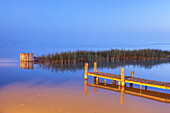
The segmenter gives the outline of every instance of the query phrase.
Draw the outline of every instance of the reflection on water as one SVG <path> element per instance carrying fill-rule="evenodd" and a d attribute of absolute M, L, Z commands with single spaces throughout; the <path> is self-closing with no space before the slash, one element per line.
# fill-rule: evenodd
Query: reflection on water
<path fill-rule="evenodd" d="M 141 86 L 139 90 L 139 88 L 135 88 L 134 89 L 133 84 L 130 84 L 129 88 L 128 86 L 122 87 L 121 86 L 116 84 L 116 82 L 115 80 L 112 84 L 108 83 L 104 83 L 96 81 L 95 82 L 96 78 L 94 78 L 94 80 L 93 84 L 87 83 L 87 80 L 84 81 L 84 85 L 85 95 L 88 95 L 88 90 L 87 86 L 94 87 L 94 93 L 98 92 L 97 91 L 97 88 L 108 90 L 119 92 L 121 92 L 121 96 L 120 103 L 123 104 L 124 102 L 124 93 L 129 94 L 131 95 L 140 97 L 150 99 L 161 102 L 166 103 L 170 103 L 170 94 L 166 93 L 162 93 L 160 92 L 147 90 L 147 86 L 145 86 L 145 89 L 142 89 Z"/>
<path fill-rule="evenodd" d="M 4 67 L 15 66 L 18 64 L 14 62 L 11 63 L 1 62 L 0 62 L 0 67 Z"/>
<path fill-rule="evenodd" d="M 169 109 L 169 108 L 168 104 L 155 103 L 154 101 L 143 100 L 143 98 L 137 98 L 134 96 L 125 95 L 128 94 L 134 95 L 139 94 L 139 90 L 137 89 L 131 89 L 125 88 L 120 91 L 116 85 L 114 85 L 113 89 L 109 89 L 111 90 L 115 90 L 115 92 L 109 92 L 106 90 L 102 90 L 95 86 L 97 90 L 97 93 L 93 94 L 93 89 L 92 91 L 89 87 L 89 93 L 88 95 L 84 95 L 83 86 L 78 83 L 75 83 L 75 85 L 70 86 L 74 82 L 70 82 L 57 86 L 50 86 L 49 83 L 33 86 L 34 82 L 28 82 L 24 83 L 20 83 L 10 84 L 0 90 L 0 112 L 3 113 L 111 113 L 115 112 L 124 113 L 137 113 L 135 112 L 143 113 L 141 112 L 150 113 L 159 113 L 163 111 L 163 113 L 168 113 Z M 143 90 L 141 91 L 145 92 L 141 94 L 146 95 L 151 94 L 151 96 L 157 94 L 146 92 Z M 100 86 L 104 86 L 101 82 Z M 121 104 L 119 104 L 120 100 L 121 97 Z M 116 92 L 121 92 L 121 96 L 120 94 Z M 147 93 L 149 94 L 144 94 Z M 144 107 L 145 109 L 142 108 Z"/>
<path fill-rule="evenodd" d="M 108 80 L 107 83 L 98 82 L 98 84 L 93 81 L 93 77 L 89 77 L 88 82 L 84 82 L 83 76 L 84 64 L 69 64 L 65 65 L 53 64 L 34 64 L 33 68 L 32 70 L 28 70 L 32 64 L 21 64 L 22 70 L 18 64 L 13 66 L 0 66 L 0 81 L 1 79 L 0 88 L 0 113 L 111 113 L 115 112 L 122 113 L 137 113 L 135 112 L 144 113 L 169 113 L 169 96 L 170 92 L 168 91 L 151 88 L 150 87 L 141 89 L 137 86 L 133 85 L 133 87 L 128 84 L 124 89 L 120 87 Z M 114 73 L 120 72 L 120 67 L 125 66 L 129 66 L 126 71 L 131 70 L 135 70 L 135 76 L 141 77 L 142 74 L 144 78 L 147 77 L 154 78 L 157 80 L 170 81 L 169 72 L 170 65 L 168 61 L 133 61 L 129 62 L 119 61 L 121 62 L 103 63 L 98 63 L 98 71 L 105 71 L 109 72 Z M 93 63 L 89 65 L 89 69 L 93 69 Z M 57 73 L 50 72 L 52 71 L 57 72 Z M 148 76 L 146 74 L 149 72 Z"/>
<path fill-rule="evenodd" d="M 114 69 L 118 67 L 130 66 L 131 65 L 136 66 L 142 68 L 144 67 L 146 69 L 150 69 L 154 66 L 157 66 L 163 64 L 170 64 L 170 60 L 153 60 L 149 61 L 123 61 L 107 62 L 98 62 L 98 68 L 103 68 Z M 39 64 L 39 68 L 42 68 L 46 70 L 50 70 L 55 72 L 68 70 L 71 71 L 81 70 L 84 69 L 84 63 L 79 63 L 77 64 L 62 64 L 64 65 L 60 64 Z M 94 65 L 93 63 L 89 63 L 88 66 L 89 69 L 92 69 Z"/>
<path fill-rule="evenodd" d="M 20 64 L 20 68 L 25 69 L 34 69 L 34 62 L 25 62 L 21 61 Z"/>

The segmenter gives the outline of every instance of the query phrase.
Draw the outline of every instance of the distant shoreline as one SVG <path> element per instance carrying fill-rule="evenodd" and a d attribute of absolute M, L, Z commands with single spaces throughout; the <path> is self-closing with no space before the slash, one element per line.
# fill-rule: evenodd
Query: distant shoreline
<path fill-rule="evenodd" d="M 57 63 L 61 64 L 72 63 L 91 62 L 97 61 L 98 62 L 122 61 L 122 60 L 126 61 L 130 61 L 134 60 L 138 61 L 139 60 L 143 61 L 152 60 L 166 60 L 170 58 L 170 51 L 168 51 L 157 49 L 149 49 L 131 50 L 124 50 L 114 49 L 110 49 L 110 50 L 90 51 L 80 50 L 74 51 L 70 51 L 58 53 L 53 54 L 43 55 L 36 57 L 36 61 L 39 63 Z"/>

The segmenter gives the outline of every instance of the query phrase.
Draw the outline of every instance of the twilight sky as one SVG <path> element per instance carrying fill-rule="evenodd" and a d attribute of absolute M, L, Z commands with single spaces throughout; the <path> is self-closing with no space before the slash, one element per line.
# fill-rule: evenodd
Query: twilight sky
<path fill-rule="evenodd" d="M 64 51 L 68 50 L 85 49 L 96 49 L 121 48 L 126 49 L 151 48 L 163 49 L 170 50 L 170 0 L 140 0 L 142 1 L 134 0 L 82 0 L 30 0 L 26 1 L 20 0 L 2 0 L 0 4 L 0 62 L 11 61 L 18 61 L 20 52 L 31 52 L 35 53 L 35 56 L 48 53 Z"/>

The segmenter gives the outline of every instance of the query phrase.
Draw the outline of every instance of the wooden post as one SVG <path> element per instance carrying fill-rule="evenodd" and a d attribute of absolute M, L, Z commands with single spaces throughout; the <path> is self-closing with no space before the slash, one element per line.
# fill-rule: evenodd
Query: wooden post
<path fill-rule="evenodd" d="M 121 85 L 121 81 L 118 81 L 118 85 L 120 86 Z"/>
<path fill-rule="evenodd" d="M 125 90 L 123 86 L 121 89 L 121 102 L 119 103 L 123 104 L 124 102 L 124 90 Z"/>
<path fill-rule="evenodd" d="M 99 82 L 99 77 L 96 77 L 96 84 L 100 83 Z"/>
<path fill-rule="evenodd" d="M 94 82 L 96 85 L 96 77 L 94 77 Z"/>
<path fill-rule="evenodd" d="M 134 77 L 134 71 L 131 71 L 131 77 Z M 131 88 L 133 88 L 133 84 L 134 83 L 130 83 L 130 86 L 132 86 Z"/>
<path fill-rule="evenodd" d="M 124 68 L 121 68 L 121 80 L 122 86 L 125 86 L 124 77 Z"/>
<path fill-rule="evenodd" d="M 84 85 L 85 95 L 88 95 L 87 82 L 87 80 L 84 80 Z"/>
<path fill-rule="evenodd" d="M 95 94 L 97 90 L 96 89 L 98 88 L 94 87 L 94 92 Z"/>
<path fill-rule="evenodd" d="M 134 77 L 134 71 L 131 71 L 131 77 Z"/>
<path fill-rule="evenodd" d="M 142 85 L 140 85 L 140 95 L 142 92 Z"/>
<path fill-rule="evenodd" d="M 96 77 L 94 77 L 94 84 L 96 84 Z"/>
<path fill-rule="evenodd" d="M 85 63 L 84 74 L 84 79 L 87 80 L 87 75 L 88 67 L 88 63 Z"/>
<path fill-rule="evenodd" d="M 116 86 L 117 82 L 115 79 L 115 84 Z"/>
<path fill-rule="evenodd" d="M 94 62 L 94 72 L 97 72 L 97 62 Z"/>
<path fill-rule="evenodd" d="M 133 83 L 130 83 L 130 88 L 133 88 Z"/>

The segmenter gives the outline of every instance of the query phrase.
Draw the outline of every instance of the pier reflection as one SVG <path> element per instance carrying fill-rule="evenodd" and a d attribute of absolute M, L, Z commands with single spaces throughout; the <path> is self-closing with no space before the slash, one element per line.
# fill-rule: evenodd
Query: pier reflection
<path fill-rule="evenodd" d="M 123 104 L 124 102 L 124 93 L 127 94 L 134 96 L 136 96 L 157 101 L 165 103 L 170 103 L 170 94 L 166 93 L 158 92 L 149 90 L 148 91 L 146 86 L 145 89 L 142 89 L 140 86 L 140 89 L 136 88 L 133 87 L 133 84 L 130 84 L 130 87 L 124 86 L 126 87 L 122 87 L 116 84 L 116 82 L 112 82 L 112 84 L 99 82 L 100 81 L 94 81 L 93 84 L 88 83 L 86 79 L 84 82 L 84 85 L 85 95 L 88 95 L 88 86 L 90 87 L 94 87 L 94 93 L 98 92 L 97 91 L 97 88 L 102 89 L 114 91 L 119 92 L 121 93 L 120 104 Z M 94 80 L 96 80 L 95 78 Z"/>
<path fill-rule="evenodd" d="M 21 61 L 20 64 L 20 68 L 25 69 L 34 69 L 34 62 L 25 62 Z"/>

